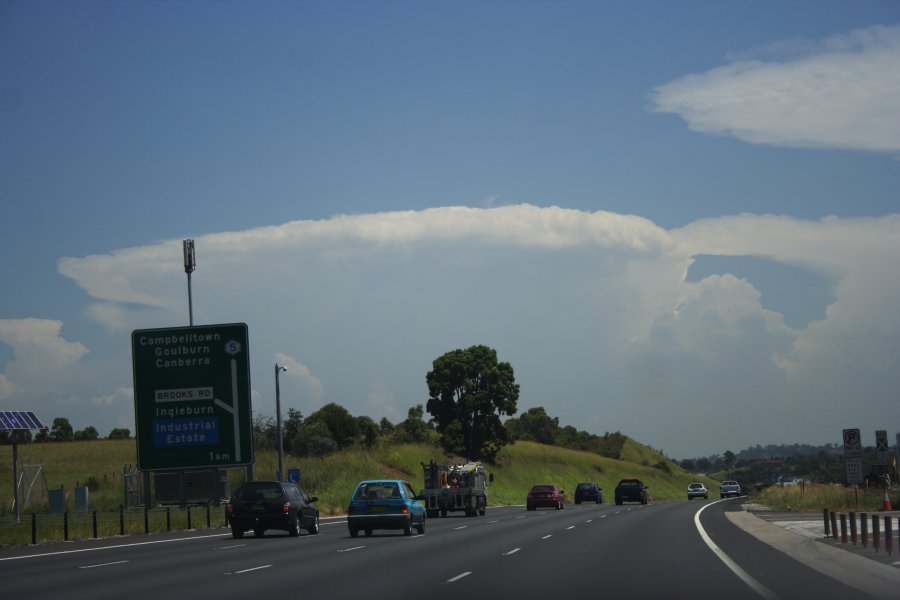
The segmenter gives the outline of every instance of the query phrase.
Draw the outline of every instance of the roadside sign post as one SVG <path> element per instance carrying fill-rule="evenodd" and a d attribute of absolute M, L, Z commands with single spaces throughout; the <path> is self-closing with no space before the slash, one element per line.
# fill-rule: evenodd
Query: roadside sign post
<path fill-rule="evenodd" d="M 138 467 L 144 471 L 224 467 L 252 464 L 253 456 L 248 336 L 246 323 L 161 329 L 135 330 L 132 334 L 132 347 L 136 433 L 138 448 Z"/>
<path fill-rule="evenodd" d="M 864 480 L 863 467 L 862 463 L 863 459 L 863 453 L 859 428 L 843 429 L 844 454 L 847 484 L 861 484 Z"/>

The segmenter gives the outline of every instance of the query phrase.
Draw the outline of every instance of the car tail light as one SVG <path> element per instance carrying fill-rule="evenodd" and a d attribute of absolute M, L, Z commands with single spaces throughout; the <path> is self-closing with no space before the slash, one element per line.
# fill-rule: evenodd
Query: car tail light
<path fill-rule="evenodd" d="M 407 506 L 403 506 L 401 510 L 402 514 L 408 514 L 409 510 Z"/>
<path fill-rule="evenodd" d="M 286 515 L 290 513 L 291 511 L 291 505 L 289 502 L 284 504 L 282 508 L 282 512 Z"/>

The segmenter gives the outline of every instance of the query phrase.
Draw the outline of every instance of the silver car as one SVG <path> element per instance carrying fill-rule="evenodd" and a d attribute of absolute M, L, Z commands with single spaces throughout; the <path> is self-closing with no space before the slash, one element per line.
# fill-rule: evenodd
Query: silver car
<path fill-rule="evenodd" d="M 708 499 L 708 490 L 703 483 L 692 483 L 688 485 L 687 494 L 688 500 L 692 500 L 694 498 L 699 498 Z"/>
<path fill-rule="evenodd" d="M 729 480 L 731 481 L 723 481 L 720 487 L 720 498 L 723 498 L 731 496 L 737 497 L 742 495 L 742 491 L 740 486 L 737 481 Z"/>

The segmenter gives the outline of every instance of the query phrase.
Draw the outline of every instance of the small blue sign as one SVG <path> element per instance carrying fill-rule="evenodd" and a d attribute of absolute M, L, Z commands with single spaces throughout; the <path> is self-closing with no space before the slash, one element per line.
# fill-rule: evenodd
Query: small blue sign
<path fill-rule="evenodd" d="M 171 448 L 189 446 L 211 445 L 218 444 L 219 438 L 218 417 L 198 417 L 197 418 L 175 419 L 156 419 L 152 421 L 153 446 L 159 448 Z"/>
<path fill-rule="evenodd" d="M 292 483 L 299 484 L 300 482 L 301 473 L 299 468 L 292 468 L 287 470 L 287 480 Z"/>

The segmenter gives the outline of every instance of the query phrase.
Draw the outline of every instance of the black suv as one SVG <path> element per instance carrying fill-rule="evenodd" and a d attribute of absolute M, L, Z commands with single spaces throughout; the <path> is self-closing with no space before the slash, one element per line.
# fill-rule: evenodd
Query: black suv
<path fill-rule="evenodd" d="M 602 490 L 596 483 L 590 482 L 582 482 L 577 484 L 574 495 L 574 500 L 575 504 L 579 504 L 583 501 L 593 502 L 598 504 L 603 502 Z"/>
<path fill-rule="evenodd" d="M 253 481 L 242 484 L 234 494 L 226 507 L 226 512 L 234 538 L 241 538 L 245 532 L 252 529 L 257 537 L 262 537 L 267 529 L 275 529 L 287 531 L 290 536 L 298 536 L 302 528 L 313 534 L 319 533 L 319 512 L 317 504 L 318 497 L 310 496 L 295 483 L 272 481 Z"/>
<path fill-rule="evenodd" d="M 635 502 L 640 502 L 642 505 L 647 504 L 649 497 L 647 491 L 648 487 L 644 485 L 642 481 L 638 479 L 621 479 L 615 490 L 615 505 L 621 505 L 624 501 Z"/>

